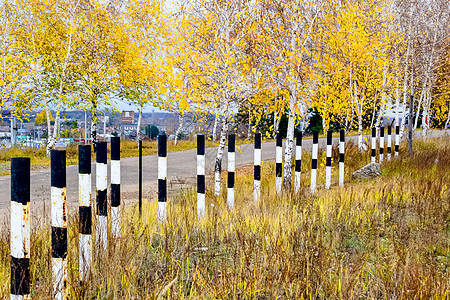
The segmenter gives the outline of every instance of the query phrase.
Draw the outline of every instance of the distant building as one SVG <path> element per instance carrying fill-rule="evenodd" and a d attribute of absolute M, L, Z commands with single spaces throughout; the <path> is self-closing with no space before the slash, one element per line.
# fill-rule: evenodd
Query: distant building
<path fill-rule="evenodd" d="M 134 124 L 134 111 L 122 111 L 122 124 Z"/>

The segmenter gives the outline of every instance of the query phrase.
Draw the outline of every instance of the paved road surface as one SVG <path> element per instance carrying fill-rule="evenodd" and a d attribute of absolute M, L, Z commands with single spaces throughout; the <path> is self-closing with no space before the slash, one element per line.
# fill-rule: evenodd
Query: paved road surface
<path fill-rule="evenodd" d="M 168 153 L 168 185 L 169 195 L 174 192 L 195 182 L 196 174 L 196 149 Z M 31 172 L 31 210 L 39 213 L 31 213 L 34 218 L 48 220 L 50 211 L 50 173 L 49 169 Z M 122 158 L 121 163 L 121 189 L 125 204 L 131 202 L 136 202 L 138 197 L 138 157 Z M 143 197 L 150 200 L 156 199 L 157 183 L 157 155 L 143 156 Z M 67 166 L 67 187 L 69 214 L 78 206 L 78 165 Z M 0 177 L 0 185 L 3 191 L 0 200 L 0 213 L 8 224 L 9 223 L 10 189 L 10 175 Z M 253 145 L 240 145 L 240 151 L 236 149 L 236 168 L 253 163 Z M 262 157 L 263 161 L 275 160 L 275 142 L 262 143 Z M 216 148 L 206 148 L 206 157 L 207 172 L 212 176 Z M 450 136 L 450 131 L 430 131 L 430 138 L 444 135 Z M 311 151 L 312 139 L 304 139 L 303 144 L 305 151 Z M 93 189 L 93 195 L 95 195 L 95 163 L 92 167 Z M 326 139 L 322 137 L 319 141 L 319 148 L 326 148 Z M 226 170 L 227 159 L 226 146 L 222 170 Z M 357 143 L 357 137 L 353 136 L 346 139 Z M 332 143 L 339 143 L 337 133 Z M 95 203 L 95 196 L 92 202 Z"/>

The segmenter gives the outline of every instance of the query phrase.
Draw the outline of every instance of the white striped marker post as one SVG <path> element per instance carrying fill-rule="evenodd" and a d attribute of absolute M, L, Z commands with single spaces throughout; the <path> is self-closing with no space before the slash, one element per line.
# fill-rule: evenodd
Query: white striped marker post
<path fill-rule="evenodd" d="M 344 164 L 345 144 L 345 130 L 341 130 L 340 133 L 339 152 L 339 186 L 341 186 L 341 188 L 344 184 Z"/>
<path fill-rule="evenodd" d="M 91 145 L 79 145 L 79 149 L 78 153 L 79 159 L 79 229 L 80 233 L 79 238 L 79 265 L 80 281 L 86 281 L 90 273 L 91 261 L 91 248 L 92 218 L 91 195 Z"/>
<path fill-rule="evenodd" d="M 381 127 L 380 130 L 380 145 L 379 162 L 380 164 L 383 163 L 384 157 L 384 127 Z"/>
<path fill-rule="evenodd" d="M 275 180 L 276 186 L 276 193 L 279 194 L 281 193 L 282 183 L 282 137 L 281 133 L 277 133 L 276 138 L 276 176 Z"/>
<path fill-rule="evenodd" d="M 311 184 L 310 188 L 312 193 L 314 193 L 316 188 L 317 173 L 317 169 L 318 149 L 318 137 L 319 133 L 316 131 L 314 131 L 313 134 L 312 156 L 311 176 Z"/>
<path fill-rule="evenodd" d="M 206 212 L 205 195 L 205 136 L 202 134 L 198 134 L 197 137 L 197 214 L 199 219 L 203 218 Z"/>
<path fill-rule="evenodd" d="M 52 263 L 53 285 L 53 292 L 55 299 L 65 299 L 65 289 L 67 277 L 67 221 L 66 198 L 66 150 L 51 150 L 51 193 L 52 241 Z"/>
<path fill-rule="evenodd" d="M 396 125 L 395 132 L 395 157 L 398 157 L 399 155 L 399 141 L 400 143 L 399 138 L 400 138 L 399 133 L 400 130 L 398 125 Z"/>
<path fill-rule="evenodd" d="M 121 194 L 120 189 L 121 170 L 120 167 L 120 137 L 112 137 L 111 140 L 111 233 L 114 238 L 118 238 L 121 236 L 120 215 Z"/>
<path fill-rule="evenodd" d="M 98 246 L 103 245 L 103 248 L 106 252 L 107 248 L 107 142 L 97 142 L 96 153 L 96 200 L 97 218 L 96 235 L 96 239 Z"/>
<path fill-rule="evenodd" d="M 229 134 L 228 137 L 228 172 L 227 193 L 227 205 L 230 210 L 234 208 L 235 197 L 234 193 L 235 173 L 235 134 Z"/>
<path fill-rule="evenodd" d="M 371 149 L 371 163 L 375 163 L 376 161 L 376 129 L 374 126 L 372 129 Z"/>
<path fill-rule="evenodd" d="M 331 184 L 331 168 L 332 148 L 332 131 L 328 131 L 327 134 L 327 138 L 326 157 L 326 181 L 325 188 L 328 189 L 330 188 Z"/>
<path fill-rule="evenodd" d="M 10 300 L 14 300 L 31 299 L 30 295 L 30 225 L 29 221 L 30 199 L 30 158 L 26 157 L 16 157 L 11 159 L 11 235 L 10 239 L 11 259 Z"/>
<path fill-rule="evenodd" d="M 392 128 L 390 124 L 388 127 L 387 148 L 387 158 L 389 162 L 391 159 L 391 153 L 392 139 L 391 135 L 392 131 Z"/>
<path fill-rule="evenodd" d="M 159 135 L 158 138 L 158 218 L 161 223 L 166 219 L 166 213 L 167 191 L 167 135 Z"/>
<path fill-rule="evenodd" d="M 302 132 L 300 131 L 298 132 L 297 133 L 296 140 L 295 165 L 294 186 L 295 192 L 299 192 L 301 185 L 301 166 L 302 146 Z"/>
<path fill-rule="evenodd" d="M 260 198 L 261 180 L 261 163 L 262 159 L 261 152 L 261 133 L 255 133 L 254 157 L 254 202 L 256 203 L 258 202 Z"/>

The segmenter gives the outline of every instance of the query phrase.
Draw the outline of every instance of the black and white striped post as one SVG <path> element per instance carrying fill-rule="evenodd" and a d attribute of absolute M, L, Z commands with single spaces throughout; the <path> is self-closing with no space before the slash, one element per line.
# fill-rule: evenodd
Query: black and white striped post
<path fill-rule="evenodd" d="M 164 133 L 164 135 L 158 135 L 158 218 L 161 223 L 166 219 L 166 213 L 167 191 L 167 137 Z"/>
<path fill-rule="evenodd" d="M 120 163 L 120 137 L 112 137 L 111 140 L 111 231 L 112 237 L 117 238 L 121 236 L 120 215 L 121 194 L 120 187 L 121 172 Z"/>
<path fill-rule="evenodd" d="M 235 178 L 235 134 L 229 134 L 228 137 L 228 171 L 227 194 L 227 205 L 230 210 L 234 208 L 235 196 L 234 190 Z"/>
<path fill-rule="evenodd" d="M 85 281 L 89 276 L 91 264 L 91 247 L 92 219 L 91 196 L 91 145 L 79 145 L 78 151 L 79 163 L 79 229 L 80 233 L 79 238 L 79 272 L 81 281 Z"/>
<path fill-rule="evenodd" d="M 326 157 L 326 179 L 325 188 L 328 189 L 330 188 L 331 184 L 331 168 L 332 148 L 332 132 L 331 130 L 327 132 L 327 138 Z"/>
<path fill-rule="evenodd" d="M 294 185 L 295 192 L 299 192 L 301 185 L 301 166 L 302 146 L 302 133 L 300 130 L 298 133 L 297 131 L 296 142 L 295 163 Z"/>
<path fill-rule="evenodd" d="M 279 194 L 281 193 L 282 183 L 282 137 L 281 133 L 277 133 L 276 136 L 276 176 L 275 180 L 276 186 L 276 193 Z"/>
<path fill-rule="evenodd" d="M 391 134 L 392 132 L 392 128 L 390 124 L 388 127 L 387 148 L 387 158 L 389 162 L 391 159 L 391 154 L 392 138 Z"/>
<path fill-rule="evenodd" d="M 399 133 L 400 129 L 398 125 L 396 125 L 395 132 L 395 157 L 398 157 L 399 155 L 399 148 L 400 138 L 399 140 L 400 136 Z"/>
<path fill-rule="evenodd" d="M 29 221 L 30 205 L 30 158 L 26 157 L 16 157 L 11 159 L 11 230 L 10 234 L 11 268 L 10 291 L 10 299 L 14 300 L 25 299 L 31 299 L 30 294 L 30 225 Z"/>
<path fill-rule="evenodd" d="M 339 152 L 339 186 L 341 186 L 341 188 L 344 184 L 344 169 L 345 165 L 344 164 L 345 144 L 345 130 L 341 130 L 340 133 Z"/>
<path fill-rule="evenodd" d="M 380 145 L 379 162 L 380 164 L 383 163 L 384 157 L 384 127 L 381 127 L 380 130 Z"/>
<path fill-rule="evenodd" d="M 65 290 L 67 275 L 67 220 L 66 197 L 66 150 L 51 150 L 51 195 L 52 241 L 52 263 L 53 285 L 53 292 L 55 299 L 65 299 Z"/>
<path fill-rule="evenodd" d="M 96 237 L 97 245 L 102 245 L 104 250 L 108 249 L 107 248 L 107 184 L 107 142 L 97 142 L 96 157 L 96 206 L 97 214 Z"/>
<path fill-rule="evenodd" d="M 374 126 L 372 129 L 371 149 L 371 163 L 375 163 L 376 161 L 376 129 Z"/>
<path fill-rule="evenodd" d="M 259 133 L 255 133 L 254 157 L 254 202 L 256 203 L 258 202 L 260 198 L 261 180 L 261 163 L 262 159 L 261 150 L 261 133 L 257 132 Z"/>
<path fill-rule="evenodd" d="M 318 155 L 318 137 L 319 133 L 317 131 L 313 131 L 313 137 L 312 154 L 312 158 L 311 177 L 311 184 L 310 188 L 312 193 L 314 193 L 316 188 L 317 175 Z"/>
<path fill-rule="evenodd" d="M 205 193 L 205 136 L 202 134 L 198 134 L 197 137 L 197 215 L 199 219 L 203 218 L 206 212 Z"/>

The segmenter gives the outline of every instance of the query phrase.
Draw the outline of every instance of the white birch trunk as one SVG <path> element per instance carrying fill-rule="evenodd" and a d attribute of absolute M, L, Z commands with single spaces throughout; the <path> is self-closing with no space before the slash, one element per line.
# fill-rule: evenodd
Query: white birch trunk
<path fill-rule="evenodd" d="M 288 191 L 291 187 L 292 183 L 292 160 L 294 140 L 295 120 L 295 104 L 297 99 L 295 91 L 291 91 L 289 115 L 287 132 L 285 144 L 285 151 L 284 174 L 284 186 Z"/>
<path fill-rule="evenodd" d="M 222 123 L 222 126 L 220 134 L 220 139 L 217 153 L 215 161 L 215 168 L 214 166 L 215 174 L 215 195 L 216 197 L 220 196 L 221 184 L 221 176 L 222 164 L 223 154 L 225 146 L 227 136 L 228 128 L 228 117 L 226 114 Z"/>
<path fill-rule="evenodd" d="M 180 134 L 184 124 L 184 114 L 181 114 L 179 117 L 179 125 L 175 133 L 174 144 L 175 145 L 177 145 L 178 139 L 178 135 Z"/>
<path fill-rule="evenodd" d="M 51 120 L 51 116 L 50 111 L 47 107 L 46 113 L 47 121 L 48 132 L 47 130 L 47 136 L 46 155 L 49 156 L 50 156 L 50 150 L 53 148 L 54 144 L 54 140 L 52 139 Z"/>
<path fill-rule="evenodd" d="M 218 119 L 218 115 L 216 115 L 214 119 L 213 129 L 212 134 L 212 140 L 215 144 L 216 140 L 217 131 Z"/>

